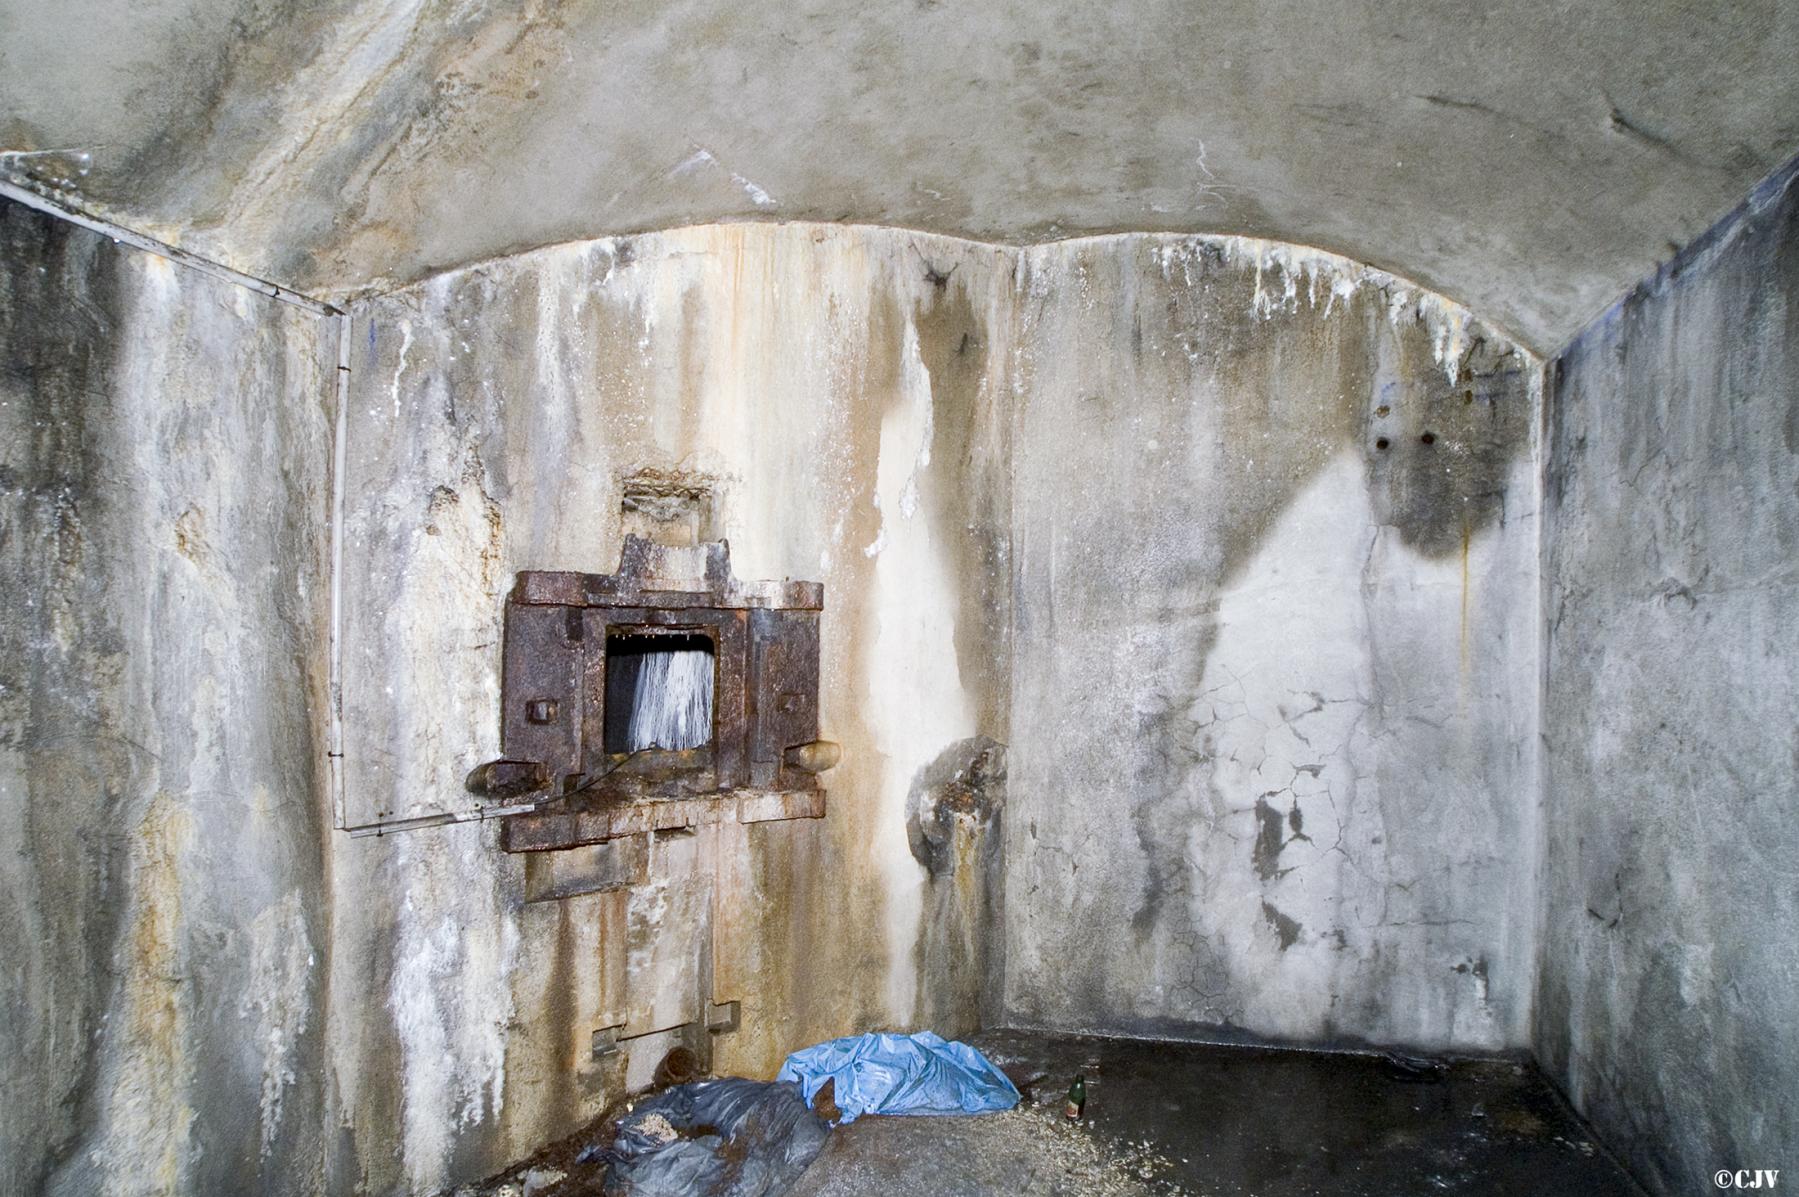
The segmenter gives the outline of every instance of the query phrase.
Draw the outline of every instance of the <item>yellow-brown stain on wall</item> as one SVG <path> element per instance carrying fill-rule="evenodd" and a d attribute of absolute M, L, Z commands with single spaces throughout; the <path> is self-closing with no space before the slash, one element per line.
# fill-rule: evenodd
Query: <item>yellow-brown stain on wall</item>
<path fill-rule="evenodd" d="M 119 1147 L 114 1149 L 119 1170 L 108 1172 L 108 1189 L 119 1192 L 179 1192 L 190 1153 L 189 1132 L 195 1115 L 187 1099 L 191 1071 L 188 1003 L 193 999 L 181 943 L 183 928 L 181 864 L 192 837 L 191 817 L 178 794 L 157 791 L 134 835 L 130 851 L 130 882 L 135 914 L 125 942 L 121 966 L 123 1034 L 118 1045 L 119 1071 L 107 1097 L 107 1114 Z"/>

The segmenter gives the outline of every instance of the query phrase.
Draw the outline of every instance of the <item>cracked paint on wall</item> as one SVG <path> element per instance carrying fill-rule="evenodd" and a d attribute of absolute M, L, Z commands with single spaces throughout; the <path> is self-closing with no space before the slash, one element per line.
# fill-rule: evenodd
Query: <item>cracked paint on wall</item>
<path fill-rule="evenodd" d="M 1053 246 L 1023 255 L 1014 465 L 1013 763 L 1006 831 L 1006 1008 L 1011 1022 L 1062 1029 L 1492 1049 L 1519 1043 L 1528 1026 L 1533 929 L 1534 550 L 1533 360 L 1453 306 L 1340 258 L 1235 239 L 1115 238 Z M 1455 966 L 1473 955 L 1495 963 L 1479 988 Z"/>

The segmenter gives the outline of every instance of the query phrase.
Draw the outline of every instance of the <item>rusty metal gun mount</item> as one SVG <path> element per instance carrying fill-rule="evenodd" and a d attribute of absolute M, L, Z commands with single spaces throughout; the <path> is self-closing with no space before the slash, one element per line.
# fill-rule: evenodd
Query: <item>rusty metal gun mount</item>
<path fill-rule="evenodd" d="M 733 577 L 726 541 L 676 548 L 627 535 L 617 574 L 603 575 L 556 571 L 521 571 L 506 604 L 502 668 L 501 759 L 485 763 L 469 774 L 468 787 L 499 805 L 530 803 L 538 809 L 507 820 L 502 843 L 510 851 L 530 851 L 575 846 L 648 830 L 730 818 L 746 820 L 822 816 L 824 796 L 815 774 L 837 762 L 836 746 L 818 739 L 819 635 L 823 585 L 799 581 L 741 582 Z M 608 650 L 626 638 L 705 646 L 713 660 L 712 735 L 706 744 L 688 748 L 623 751 L 608 741 Z M 733 813 L 718 809 L 725 799 L 736 800 Z"/>

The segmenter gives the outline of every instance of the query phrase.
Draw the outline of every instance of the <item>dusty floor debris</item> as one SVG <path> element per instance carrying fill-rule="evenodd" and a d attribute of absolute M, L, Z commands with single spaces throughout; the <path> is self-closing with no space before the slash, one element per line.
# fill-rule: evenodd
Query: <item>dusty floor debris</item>
<path fill-rule="evenodd" d="M 1172 1181 L 1173 1164 L 1161 1150 L 1144 1139 L 1135 1142 L 1111 1140 L 1063 1118 L 1057 1101 L 1022 1106 L 1002 1113 L 962 1117 L 868 1117 L 837 1131 L 789 1197 L 848 1197 L 865 1194 L 968 1195 L 996 1193 L 1021 1193 L 1052 1197 L 1172 1197 L 1199 1193 Z"/>
<path fill-rule="evenodd" d="M 1025 1099 L 1011 1112 L 965 1117 L 865 1117 L 836 1130 L 789 1197 L 974 1197 L 1001 1192 L 1056 1197 L 1287 1197 L 1297 1194 L 1397 1197 L 1405 1195 L 1640 1197 L 1642 1192 L 1564 1104 L 1534 1067 L 1506 1060 L 1417 1060 L 1400 1070 L 1386 1056 L 999 1032 L 969 1039 L 1017 1083 Z M 601 1168 L 572 1163 L 584 1144 L 605 1139 L 608 1128 L 598 1125 L 481 1187 L 459 1190 L 457 1197 L 516 1197 L 532 1168 L 567 1167 L 566 1180 L 531 1197 L 586 1197 L 603 1192 Z M 1062 1117 L 1062 1094 L 1077 1071 L 1086 1077 L 1089 1098 L 1081 1122 Z"/>

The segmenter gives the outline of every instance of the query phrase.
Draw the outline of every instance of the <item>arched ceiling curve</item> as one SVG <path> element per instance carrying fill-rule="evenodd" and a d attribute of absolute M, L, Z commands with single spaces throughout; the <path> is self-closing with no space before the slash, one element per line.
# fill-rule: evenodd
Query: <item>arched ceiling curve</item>
<path fill-rule="evenodd" d="M 84 208 L 275 282 L 325 296 L 403 283 L 451 266 L 556 241 L 719 220 L 798 219 L 890 224 L 1009 244 L 1125 230 L 1235 233 L 1316 245 L 1438 289 L 1539 350 L 1552 350 L 1799 149 L 1799 4 L 1784 0 L 1411 3 L 1181 0 L 911 0 L 868 2 L 352 0 L 0 0 L 0 149 L 12 174 Z"/>

